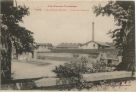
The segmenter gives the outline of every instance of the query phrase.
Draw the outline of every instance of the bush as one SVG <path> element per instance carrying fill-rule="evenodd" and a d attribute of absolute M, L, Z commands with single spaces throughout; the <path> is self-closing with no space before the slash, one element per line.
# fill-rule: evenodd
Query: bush
<path fill-rule="evenodd" d="M 94 73 L 99 72 L 106 72 L 107 71 L 106 68 L 106 63 L 104 62 L 97 61 L 97 62 L 93 64 L 93 72 L 96 72 Z"/>
<path fill-rule="evenodd" d="M 87 72 L 88 68 L 87 70 L 87 62 L 88 62 L 86 58 L 82 57 L 82 58 L 79 59 L 79 58 L 75 60 L 73 60 L 73 61 L 69 63 L 65 63 L 64 65 L 60 65 L 53 70 L 53 72 L 55 72 L 60 79 L 57 84 L 60 85 L 65 85 L 65 88 L 74 87 L 79 87 L 80 83 L 81 85 L 82 79 L 82 75 L 80 75 L 86 72 Z M 73 86 L 69 86 L 69 84 L 71 85 Z"/>
<path fill-rule="evenodd" d="M 87 82 L 86 84 L 82 78 L 82 74 L 89 73 L 104 72 L 108 71 L 107 70 L 106 67 L 106 63 L 101 61 L 98 61 L 94 63 L 92 63 L 92 66 L 88 66 L 89 63 L 90 65 L 89 59 L 85 57 L 82 56 L 82 57 L 77 58 L 73 60 L 73 61 L 69 63 L 65 63 L 64 65 L 60 65 L 56 67 L 56 68 L 52 71 L 56 73 L 58 78 L 60 78 L 57 83 L 57 85 L 63 85 L 64 88 L 70 88 L 71 90 L 71 87 L 76 87 L 78 89 L 85 88 L 91 86 L 90 84 L 89 86 Z M 71 85 L 73 86 L 70 86 Z"/>

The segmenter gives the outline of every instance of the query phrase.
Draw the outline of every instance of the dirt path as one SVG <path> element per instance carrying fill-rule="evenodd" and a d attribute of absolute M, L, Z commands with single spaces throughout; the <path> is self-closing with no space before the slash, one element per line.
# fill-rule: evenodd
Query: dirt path
<path fill-rule="evenodd" d="M 41 62 L 39 66 L 39 62 L 36 63 L 38 64 L 34 63 L 20 62 L 16 61 L 12 62 L 12 72 L 14 73 L 13 76 L 14 79 L 19 79 L 30 78 L 45 77 L 53 77 L 57 75 L 51 71 L 56 67 L 54 66 L 57 66 L 65 63 L 65 61 L 63 62 L 55 61 L 45 60 L 47 61 L 42 61 L 42 64 Z"/>

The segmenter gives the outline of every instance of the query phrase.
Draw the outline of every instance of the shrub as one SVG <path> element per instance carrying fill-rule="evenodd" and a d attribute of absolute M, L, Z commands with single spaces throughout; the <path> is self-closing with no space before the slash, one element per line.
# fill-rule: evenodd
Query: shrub
<path fill-rule="evenodd" d="M 106 68 L 106 63 L 105 62 L 97 61 L 97 62 L 93 64 L 93 72 L 96 72 L 94 73 L 99 72 L 106 72 L 107 71 Z"/>
<path fill-rule="evenodd" d="M 82 75 L 80 75 L 86 72 L 87 72 L 88 68 L 87 70 L 87 62 L 88 62 L 86 58 L 82 57 L 79 59 L 79 58 L 75 60 L 73 60 L 73 61 L 69 63 L 65 63 L 64 65 L 60 65 L 53 70 L 53 72 L 55 72 L 60 79 L 57 84 L 60 85 L 66 85 L 65 88 L 74 87 L 79 87 L 80 83 L 81 85 L 82 79 Z M 73 86 L 69 86 L 69 84 L 71 85 Z"/>
<path fill-rule="evenodd" d="M 52 71 L 56 73 L 58 78 L 60 78 L 57 83 L 57 85 L 63 85 L 64 88 L 68 88 L 68 89 L 70 88 L 71 90 L 71 87 L 75 87 L 79 89 L 83 88 L 87 88 L 92 85 L 88 85 L 88 83 L 84 82 L 83 77 L 82 79 L 82 74 L 89 73 L 103 72 L 107 71 L 106 68 L 106 63 L 101 61 L 98 61 L 94 63 L 92 63 L 92 66 L 88 66 L 89 63 L 90 65 L 89 59 L 85 57 L 79 57 L 81 58 L 77 58 L 72 61 L 69 63 L 65 63 L 64 65 L 60 65 L 56 67 L 56 68 Z M 71 85 L 73 86 L 70 86 Z"/>

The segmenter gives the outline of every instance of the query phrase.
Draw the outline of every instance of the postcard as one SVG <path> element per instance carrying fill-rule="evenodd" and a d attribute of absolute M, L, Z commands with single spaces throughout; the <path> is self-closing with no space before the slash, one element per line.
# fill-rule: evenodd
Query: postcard
<path fill-rule="evenodd" d="M 135 61 L 135 1 L 129 1 L 93 0 L 1 0 L 0 15 L 0 43 L 1 79 L 1 90 L 29 90 L 62 91 L 136 91 Z"/>

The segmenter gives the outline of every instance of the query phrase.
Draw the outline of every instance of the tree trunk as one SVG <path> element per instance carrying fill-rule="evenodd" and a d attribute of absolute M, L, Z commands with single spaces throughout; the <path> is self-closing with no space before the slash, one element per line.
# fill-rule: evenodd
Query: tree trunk
<path fill-rule="evenodd" d="M 0 35 L 1 33 L 0 38 L 1 44 L 0 42 L 1 46 L 0 50 L 1 54 L 0 52 L 1 55 L 1 59 L 0 57 L 1 63 L 1 79 L 2 83 L 9 82 L 7 81 L 11 80 L 11 58 L 12 46 L 11 42 L 10 37 L 6 29 L 2 29 L 1 27 L 0 31 Z M 9 7 L 12 6 L 13 6 L 13 0 L 0 0 L 1 8 L 1 13 L 4 14 L 8 14 L 9 10 Z"/>
<path fill-rule="evenodd" d="M 135 53 L 134 51 L 136 50 L 127 50 L 124 52 L 127 52 L 123 55 L 122 62 L 117 66 L 117 70 L 124 70 L 131 71 L 135 71 L 135 55 L 134 57 Z"/>
<path fill-rule="evenodd" d="M 8 35 L 7 36 L 7 31 L 3 30 L 1 32 L 2 49 L 1 52 L 2 56 L 1 63 L 1 77 L 2 83 L 9 82 L 7 81 L 11 80 L 11 57 L 12 45 Z"/>
<path fill-rule="evenodd" d="M 2 55 L 1 53 L 2 47 L 1 41 L 2 35 L 1 34 L 2 22 L 2 14 L 0 14 L 0 67 L 1 68 Z M 1 83 L 1 75 L 0 77 L 0 85 Z M 0 69 L 0 73 L 1 73 L 1 69 Z M 1 90 L 1 85 L 0 88 Z"/>
<path fill-rule="evenodd" d="M 125 70 L 134 72 L 135 70 L 135 29 L 131 30 L 131 31 L 128 36 L 127 39 L 127 45 L 125 46 L 124 47 L 122 55 L 123 56 L 122 61 L 117 67 L 117 70 Z"/>

